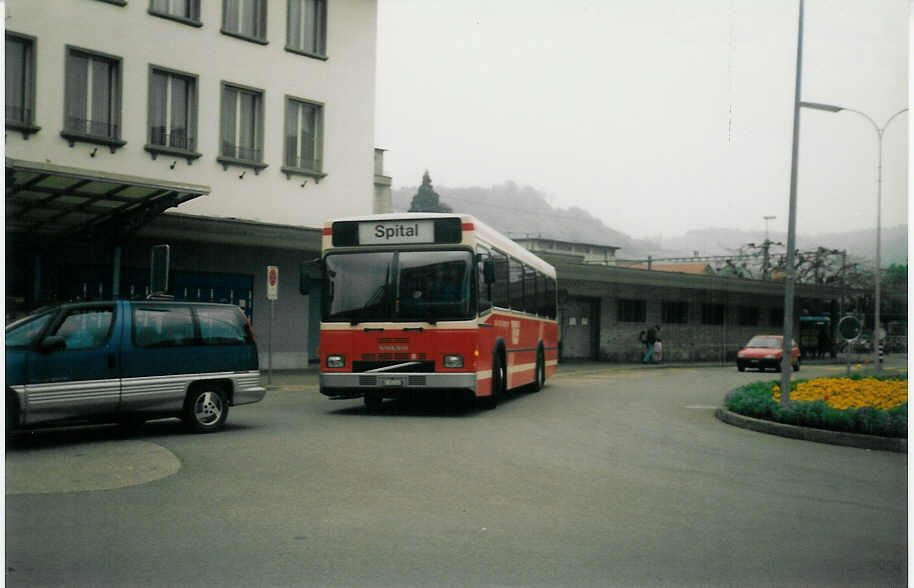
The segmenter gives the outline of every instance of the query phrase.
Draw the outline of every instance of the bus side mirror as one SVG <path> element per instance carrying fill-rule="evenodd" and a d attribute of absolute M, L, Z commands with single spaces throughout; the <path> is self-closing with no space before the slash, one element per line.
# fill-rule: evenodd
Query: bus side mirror
<path fill-rule="evenodd" d="M 307 264 L 302 264 L 299 283 L 299 290 L 301 295 L 309 295 L 311 288 L 311 278 L 308 272 Z"/>
<path fill-rule="evenodd" d="M 490 260 L 485 260 L 483 267 L 484 280 L 486 284 L 492 284 L 496 281 L 495 270 L 495 265 L 494 261 Z"/>
<path fill-rule="evenodd" d="M 316 258 L 312 260 L 300 263 L 299 290 L 302 295 L 308 295 L 314 286 L 311 284 L 315 280 L 321 280 L 320 276 L 323 268 L 323 262 L 321 258 Z"/>

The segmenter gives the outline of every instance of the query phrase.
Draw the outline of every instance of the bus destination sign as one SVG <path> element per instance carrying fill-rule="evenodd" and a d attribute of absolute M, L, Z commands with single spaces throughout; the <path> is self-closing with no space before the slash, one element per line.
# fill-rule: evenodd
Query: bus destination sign
<path fill-rule="evenodd" d="M 360 245 L 414 244 L 429 243 L 435 242 L 434 220 L 408 220 L 365 222 L 359 223 L 358 241 Z"/>

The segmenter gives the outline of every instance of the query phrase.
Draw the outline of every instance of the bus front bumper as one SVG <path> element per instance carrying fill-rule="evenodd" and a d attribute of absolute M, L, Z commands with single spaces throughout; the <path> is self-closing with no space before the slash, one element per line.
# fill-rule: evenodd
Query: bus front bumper
<path fill-rule="evenodd" d="M 362 373 L 321 373 L 319 379 L 321 393 L 331 398 L 355 398 L 363 396 L 367 392 L 380 392 L 384 395 L 394 396 L 403 390 L 446 389 L 459 389 L 468 390 L 476 394 L 476 373 Z"/>

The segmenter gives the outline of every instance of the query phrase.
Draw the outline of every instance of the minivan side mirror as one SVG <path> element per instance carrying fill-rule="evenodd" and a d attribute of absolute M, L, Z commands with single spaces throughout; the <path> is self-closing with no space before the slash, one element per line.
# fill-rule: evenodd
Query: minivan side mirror
<path fill-rule="evenodd" d="M 66 349 L 66 341 L 64 337 L 57 335 L 44 338 L 40 343 L 39 348 L 40 352 L 48 354 L 57 351 L 61 351 Z"/>
<path fill-rule="evenodd" d="M 492 284 L 496 281 L 495 272 L 495 265 L 494 261 L 490 260 L 485 260 L 483 267 L 484 280 L 486 284 Z"/>

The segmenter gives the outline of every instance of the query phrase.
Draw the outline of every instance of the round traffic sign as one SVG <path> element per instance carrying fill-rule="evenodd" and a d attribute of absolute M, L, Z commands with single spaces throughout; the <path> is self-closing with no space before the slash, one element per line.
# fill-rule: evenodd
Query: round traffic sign
<path fill-rule="evenodd" d="M 838 324 L 838 331 L 841 337 L 847 341 L 851 341 L 859 337 L 861 333 L 862 327 L 859 320 L 856 317 L 848 315 L 841 319 Z"/>

